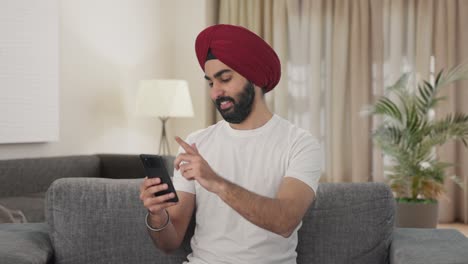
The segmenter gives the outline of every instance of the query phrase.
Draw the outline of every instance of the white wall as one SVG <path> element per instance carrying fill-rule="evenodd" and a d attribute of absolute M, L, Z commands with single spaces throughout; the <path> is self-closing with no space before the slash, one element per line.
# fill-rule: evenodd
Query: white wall
<path fill-rule="evenodd" d="M 169 120 L 169 134 L 171 143 L 175 134 L 185 138 L 190 132 L 207 126 L 211 121 L 209 117 L 211 113 L 202 72 L 196 62 L 193 46 L 196 34 L 207 25 L 208 0 L 199 1 L 181 0 L 170 1 L 160 0 L 79 0 L 61 0 L 59 4 L 60 24 L 60 91 L 60 141 L 54 142 L 31 144 L 0 144 L 0 159 L 27 157 L 104 153 L 156 153 L 159 147 L 160 125 L 159 119 L 134 116 L 134 102 L 139 79 L 162 78 L 183 78 L 189 81 L 196 118 L 191 119 Z M 172 151 L 176 152 L 176 146 L 172 143 Z"/>
<path fill-rule="evenodd" d="M 174 45 L 175 49 L 174 60 L 176 64 L 174 68 L 174 78 L 188 79 L 195 113 L 195 118 L 187 119 L 189 118 L 170 120 L 169 133 L 170 144 L 172 152 L 176 153 L 179 147 L 173 138 L 174 134 L 184 137 L 191 132 L 204 128 L 213 123 L 214 119 L 214 106 L 209 96 L 209 89 L 202 70 L 199 66 L 195 52 L 194 43 L 199 32 L 203 30 L 206 26 L 214 24 L 214 15 L 216 7 L 213 0 L 206 0 L 204 4 L 200 4 L 200 1 L 186 0 L 177 0 L 173 6 L 178 14 L 177 21 L 174 22 L 175 27 L 174 34 L 175 32 Z M 193 19 L 194 15 L 199 18 Z"/>

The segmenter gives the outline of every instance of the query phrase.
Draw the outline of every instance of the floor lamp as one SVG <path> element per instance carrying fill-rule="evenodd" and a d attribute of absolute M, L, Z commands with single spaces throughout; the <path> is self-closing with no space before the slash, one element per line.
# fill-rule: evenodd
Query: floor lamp
<path fill-rule="evenodd" d="M 138 89 L 136 104 L 136 114 L 140 115 L 158 117 L 162 123 L 162 128 L 159 145 L 159 155 L 171 155 L 170 148 L 166 130 L 166 124 L 169 118 L 186 117 L 192 117 L 194 116 L 191 98 L 188 87 L 188 83 L 184 80 L 141 80 Z"/>

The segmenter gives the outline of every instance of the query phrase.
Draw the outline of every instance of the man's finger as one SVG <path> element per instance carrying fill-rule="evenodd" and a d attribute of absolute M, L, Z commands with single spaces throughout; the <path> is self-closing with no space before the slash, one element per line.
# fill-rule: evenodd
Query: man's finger
<path fill-rule="evenodd" d="M 186 172 L 181 175 L 187 180 L 191 181 L 195 179 L 195 175 L 193 171 L 194 170 L 186 170 L 188 171 L 184 171 Z"/>
<path fill-rule="evenodd" d="M 191 146 L 193 150 L 194 150 L 196 154 L 199 154 L 198 148 L 196 147 L 196 143 L 192 143 Z"/>
<path fill-rule="evenodd" d="M 159 177 L 154 177 L 156 178 L 146 178 L 144 182 L 144 185 L 145 189 L 146 189 L 154 185 L 156 185 L 160 183 L 161 181 Z"/>
<path fill-rule="evenodd" d="M 140 186 L 140 192 L 144 192 L 146 189 L 156 184 L 159 184 L 160 182 L 160 180 L 157 176 L 157 178 L 149 178 L 146 176 L 143 181 L 141 185 Z"/>
<path fill-rule="evenodd" d="M 187 143 L 179 137 L 177 136 L 176 135 L 175 139 L 178 144 L 188 153 L 190 154 L 194 154 L 196 153 L 194 149 Z"/>
<path fill-rule="evenodd" d="M 183 162 L 191 162 L 193 157 L 194 157 L 193 154 L 182 153 L 178 155 L 174 161 L 174 166 L 178 171 L 180 168 L 180 163 Z"/>
<path fill-rule="evenodd" d="M 180 165 L 179 164 L 179 169 L 181 173 L 182 175 L 184 171 L 191 169 L 190 166 L 190 164 L 188 163 L 184 163 Z"/>

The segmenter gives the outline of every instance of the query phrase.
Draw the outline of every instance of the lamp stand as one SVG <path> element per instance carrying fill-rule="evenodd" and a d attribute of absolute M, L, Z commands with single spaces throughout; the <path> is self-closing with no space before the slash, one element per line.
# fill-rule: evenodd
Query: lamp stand
<path fill-rule="evenodd" d="M 169 143 L 167 138 L 166 129 L 166 123 L 169 118 L 170 117 L 159 117 L 162 123 L 162 129 L 160 141 L 159 150 L 159 155 L 170 155 L 170 150 Z"/>

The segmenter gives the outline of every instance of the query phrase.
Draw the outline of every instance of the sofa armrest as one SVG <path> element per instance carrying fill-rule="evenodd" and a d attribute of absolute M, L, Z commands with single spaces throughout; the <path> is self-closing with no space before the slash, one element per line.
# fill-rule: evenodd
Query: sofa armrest
<path fill-rule="evenodd" d="M 4 264 L 15 264 L 38 263 L 46 264 L 52 262 L 53 252 L 48 233 L 50 228 L 44 223 L 28 223 L 26 224 L 0 224 L 0 262 Z"/>
<path fill-rule="evenodd" d="M 392 242 L 390 250 L 390 264 L 458 264 L 467 263 L 468 259 L 468 239 L 463 234 L 456 230 L 450 229 L 395 228 Z"/>
<path fill-rule="evenodd" d="M 179 250 L 170 255 L 164 254 L 154 246 L 146 228 L 144 220 L 147 212 L 139 199 L 139 189 L 142 179 L 116 179 L 94 178 L 64 178 L 55 181 L 50 187 L 46 195 L 46 221 L 51 228 L 50 235 L 54 250 L 56 263 L 111 263 L 115 264 L 122 263 L 182 263 L 188 253 L 183 250 Z"/>

